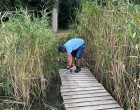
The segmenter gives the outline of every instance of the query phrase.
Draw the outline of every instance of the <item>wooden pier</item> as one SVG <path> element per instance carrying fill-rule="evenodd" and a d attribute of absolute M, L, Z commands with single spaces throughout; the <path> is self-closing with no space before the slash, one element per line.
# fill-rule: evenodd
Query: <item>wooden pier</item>
<path fill-rule="evenodd" d="M 73 73 L 67 72 L 69 73 L 63 73 L 67 70 L 65 69 L 60 69 L 59 72 L 61 80 L 62 85 L 61 86 L 61 94 L 63 98 L 64 102 L 64 107 L 65 105 L 66 110 L 124 110 L 121 107 L 113 98 L 105 89 L 96 79 L 91 73 L 88 68 L 83 68 L 82 67 L 81 72 L 77 73 Z"/>

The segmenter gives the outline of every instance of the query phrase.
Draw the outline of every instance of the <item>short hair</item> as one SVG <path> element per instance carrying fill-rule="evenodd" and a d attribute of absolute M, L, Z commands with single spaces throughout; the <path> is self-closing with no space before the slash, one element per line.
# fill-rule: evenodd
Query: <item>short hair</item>
<path fill-rule="evenodd" d="M 63 52 L 65 48 L 64 45 L 59 45 L 57 49 L 58 49 L 59 52 Z"/>

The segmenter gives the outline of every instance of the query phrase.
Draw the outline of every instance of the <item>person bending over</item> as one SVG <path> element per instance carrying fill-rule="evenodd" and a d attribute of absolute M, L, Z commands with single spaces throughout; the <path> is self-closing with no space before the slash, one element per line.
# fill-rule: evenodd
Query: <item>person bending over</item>
<path fill-rule="evenodd" d="M 74 38 L 69 40 L 63 45 L 59 45 L 58 47 L 58 51 L 63 53 L 66 52 L 67 53 L 67 57 L 68 61 L 67 68 L 68 69 L 73 65 L 77 66 L 76 67 L 75 73 L 77 73 L 81 71 L 80 65 L 82 56 L 83 56 L 84 51 L 85 41 L 83 39 L 79 38 Z"/>

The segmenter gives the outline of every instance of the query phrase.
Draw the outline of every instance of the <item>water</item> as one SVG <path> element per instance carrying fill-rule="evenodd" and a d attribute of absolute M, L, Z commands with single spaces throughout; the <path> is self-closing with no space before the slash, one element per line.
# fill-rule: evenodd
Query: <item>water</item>
<path fill-rule="evenodd" d="M 49 92 L 47 94 L 47 98 L 46 96 L 45 102 L 41 102 L 41 104 L 36 103 L 32 105 L 34 106 L 31 107 L 31 110 L 65 110 L 65 108 L 63 106 L 63 100 L 61 96 L 60 91 L 61 82 L 59 76 L 59 74 L 54 80 L 52 83 L 52 84 L 49 89 Z"/>

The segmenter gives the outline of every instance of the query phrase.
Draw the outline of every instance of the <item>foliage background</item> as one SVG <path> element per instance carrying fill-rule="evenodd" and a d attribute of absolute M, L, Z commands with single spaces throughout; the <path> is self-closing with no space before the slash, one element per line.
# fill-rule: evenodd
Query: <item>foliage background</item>
<path fill-rule="evenodd" d="M 112 95 L 126 110 L 131 110 L 140 109 L 139 92 L 139 87 L 140 82 L 139 78 L 140 72 L 140 19 L 139 21 L 140 15 L 140 6 L 132 3 L 120 1 L 108 1 L 105 5 L 99 4 L 95 1 L 88 1 L 90 0 L 81 2 L 82 7 L 77 16 L 78 21 L 77 26 L 76 33 L 81 34 L 83 39 L 85 39 L 86 43 L 85 58 L 85 63 L 93 72 L 96 77 Z"/>

